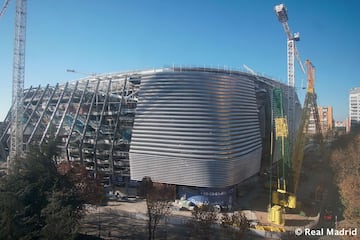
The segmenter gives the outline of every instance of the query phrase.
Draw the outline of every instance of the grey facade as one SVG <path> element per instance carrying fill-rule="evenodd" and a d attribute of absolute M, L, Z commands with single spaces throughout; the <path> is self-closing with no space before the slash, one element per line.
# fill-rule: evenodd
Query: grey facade
<path fill-rule="evenodd" d="M 145 176 L 150 176 L 154 181 L 172 184 L 205 187 L 222 187 L 234 185 L 258 172 L 260 168 L 262 146 L 254 81 L 232 74 L 209 72 L 175 71 L 159 73 L 142 77 L 139 93 L 139 98 L 134 125 L 130 153 L 130 167 L 131 177 L 136 180 L 140 180 Z"/>

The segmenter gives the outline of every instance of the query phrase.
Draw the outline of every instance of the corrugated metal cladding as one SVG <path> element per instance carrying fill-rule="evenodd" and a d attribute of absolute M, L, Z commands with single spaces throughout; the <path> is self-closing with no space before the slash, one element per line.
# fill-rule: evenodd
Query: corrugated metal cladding
<path fill-rule="evenodd" d="M 184 185 L 202 187 L 222 187 L 234 185 L 259 172 L 262 147 L 254 81 L 244 76 L 223 73 L 201 72 L 172 72 L 168 71 L 142 76 L 139 93 L 139 99 L 136 111 L 130 150 L 130 169 L 131 179 L 140 180 L 145 176 L 150 176 L 153 181 L 179 185 Z"/>

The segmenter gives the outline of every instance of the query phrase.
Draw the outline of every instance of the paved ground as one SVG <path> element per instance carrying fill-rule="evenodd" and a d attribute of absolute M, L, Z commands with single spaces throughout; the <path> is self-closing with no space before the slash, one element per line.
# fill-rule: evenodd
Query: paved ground
<path fill-rule="evenodd" d="M 298 197 L 303 203 L 302 211 L 303 215 L 286 213 L 285 218 L 287 228 L 293 230 L 299 226 L 312 225 L 316 224 L 319 218 L 318 213 L 324 205 L 331 205 L 337 209 L 341 206 L 336 188 L 332 182 L 332 174 L 325 159 L 323 159 L 315 153 L 311 153 L 304 159 L 302 175 Z M 138 200 L 135 202 L 109 202 L 108 206 L 90 209 L 82 225 L 82 232 L 92 235 L 99 236 L 105 239 L 147 239 L 146 216 L 146 206 L 144 200 Z M 264 224 L 268 224 L 267 217 L 268 217 L 267 210 L 269 195 L 269 191 L 264 188 L 264 181 L 260 179 L 259 181 L 249 186 L 243 191 L 247 192 L 240 199 L 237 204 L 237 210 L 242 210 L 249 219 L 260 222 Z M 187 223 L 191 218 L 191 213 L 187 211 L 173 211 L 172 215 L 167 218 L 166 222 L 162 222 L 159 228 L 157 239 L 197 239 L 193 235 L 193 230 Z M 315 201 L 315 191 L 322 182 L 326 183 L 324 190 L 324 199 L 320 201 Z M 320 222 L 317 228 L 329 227 L 333 227 L 335 222 L 329 222 L 323 221 L 320 216 Z M 231 239 L 217 232 L 212 239 Z M 325 237 L 308 237 L 300 236 L 295 239 L 330 239 Z M 336 213 L 341 221 L 341 213 L 340 210 Z M 254 236 L 243 239 L 256 239 Z M 294 235 L 288 239 L 294 239 Z"/>
<path fill-rule="evenodd" d="M 127 240 L 134 239 L 147 239 L 147 226 L 145 210 L 145 201 L 139 200 L 136 202 L 109 202 L 109 206 L 95 207 L 89 208 L 87 216 L 83 219 L 81 232 L 88 235 L 99 236 L 103 239 L 122 239 Z M 195 230 L 189 222 L 191 219 L 191 213 L 188 211 L 181 211 L 175 210 L 167 219 L 160 224 L 156 239 L 176 240 L 181 239 L 195 240 L 199 239 L 195 234 Z M 212 232 L 212 236 L 208 239 L 219 240 L 234 239 L 225 235 L 225 232 L 219 227 Z M 249 238 L 243 238 L 246 239 L 263 239 L 252 236 Z"/>
<path fill-rule="evenodd" d="M 89 235 L 98 236 L 104 239 L 146 239 L 146 221 L 137 218 L 125 212 L 106 206 L 107 207 L 101 207 L 90 209 L 87 215 L 82 223 L 82 232 Z"/>
<path fill-rule="evenodd" d="M 90 208 L 87 215 L 82 224 L 82 232 L 90 235 L 99 236 L 105 239 L 147 239 L 146 205 L 145 201 L 139 199 L 135 202 L 109 202 L 107 206 L 103 206 L 96 208 Z M 157 239 L 197 239 L 193 235 L 193 229 L 187 224 L 191 218 L 191 213 L 188 211 L 182 211 L 174 210 L 171 216 L 167 218 L 165 222 L 160 225 Z M 257 210 L 245 210 L 244 212 L 249 219 L 262 222 L 267 224 L 267 214 L 266 207 L 267 195 L 266 190 L 256 190 L 252 197 L 247 200 L 251 202 L 248 207 L 253 207 L 258 206 Z M 306 225 L 310 219 L 305 222 L 304 218 L 296 214 L 286 216 L 288 224 L 292 220 L 294 225 Z M 212 239 L 231 239 L 217 231 L 217 236 Z M 249 238 L 243 239 L 256 239 L 253 235 Z M 265 239 L 259 236 L 258 239 Z"/>

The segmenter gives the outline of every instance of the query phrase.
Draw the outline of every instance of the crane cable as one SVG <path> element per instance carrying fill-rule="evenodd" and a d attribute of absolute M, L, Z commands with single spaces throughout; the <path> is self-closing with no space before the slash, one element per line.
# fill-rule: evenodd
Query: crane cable
<path fill-rule="evenodd" d="M 5 0 L 5 1 L 1 10 L 0 14 L 0 18 L 4 15 L 7 8 L 10 2 L 10 0 Z"/>

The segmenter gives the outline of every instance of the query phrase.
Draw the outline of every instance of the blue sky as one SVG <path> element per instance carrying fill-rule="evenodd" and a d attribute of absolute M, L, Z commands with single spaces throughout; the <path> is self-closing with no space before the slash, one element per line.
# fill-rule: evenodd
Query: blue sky
<path fill-rule="evenodd" d="M 360 66 L 360 16 L 358 12 L 360 1 L 354 0 L 294 0 L 290 1 L 250 0 L 223 1 L 219 0 L 106 0 L 63 0 L 59 1 L 39 0 L 28 0 L 26 52 L 25 87 L 61 83 L 84 77 L 79 74 L 67 73 L 65 69 L 75 69 L 81 72 L 101 73 L 161 67 L 174 64 L 240 68 L 245 64 L 260 73 L 270 76 L 283 82 L 287 82 L 286 57 L 286 35 L 273 10 L 276 4 L 284 3 L 288 10 L 290 28 L 294 32 L 300 32 L 301 40 L 297 45 L 303 62 L 309 58 L 316 67 L 316 88 L 319 106 L 333 106 L 335 120 L 344 120 L 348 114 L 348 95 L 350 88 L 360 86 L 360 79 L 358 71 Z M 11 103 L 15 0 L 12 0 L 4 16 L 0 21 L 0 79 L 2 87 L 0 98 L 0 120 L 4 119 Z M 302 102 L 305 94 L 301 87 L 306 84 L 306 76 L 296 67 L 296 85 Z M 1 5 L 6 0 L 0 0 Z"/>

